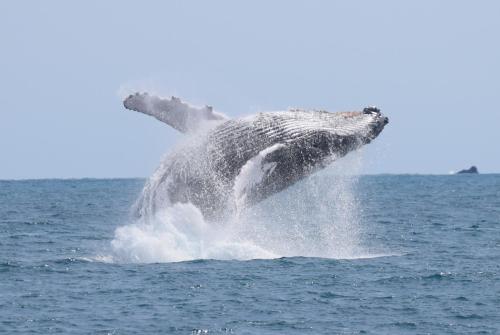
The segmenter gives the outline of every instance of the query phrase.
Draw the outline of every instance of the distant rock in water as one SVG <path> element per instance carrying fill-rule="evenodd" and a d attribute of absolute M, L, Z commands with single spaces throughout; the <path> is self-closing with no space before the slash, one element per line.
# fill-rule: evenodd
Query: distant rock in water
<path fill-rule="evenodd" d="M 466 169 L 458 171 L 457 174 L 477 174 L 479 173 L 477 168 L 476 166 L 472 166 L 468 169 Z"/>

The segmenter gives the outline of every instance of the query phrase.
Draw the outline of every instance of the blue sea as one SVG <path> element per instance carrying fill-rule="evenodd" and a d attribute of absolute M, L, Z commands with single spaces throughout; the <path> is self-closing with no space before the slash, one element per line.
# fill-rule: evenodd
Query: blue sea
<path fill-rule="evenodd" d="M 184 203 L 162 213 L 152 222 L 138 222 L 130 212 L 146 180 L 140 179 L 101 179 L 0 181 L 0 333 L 11 334 L 351 334 L 500 334 L 500 175 L 404 175 L 338 176 L 327 171 L 302 182 L 225 222 L 205 222 L 196 208 Z"/>

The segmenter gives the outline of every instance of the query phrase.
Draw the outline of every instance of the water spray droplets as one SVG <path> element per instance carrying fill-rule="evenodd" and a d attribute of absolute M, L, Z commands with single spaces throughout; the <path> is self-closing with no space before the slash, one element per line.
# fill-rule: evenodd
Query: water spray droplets
<path fill-rule="evenodd" d="M 134 223 L 118 228 L 111 243 L 111 256 L 106 256 L 107 260 L 115 262 L 135 262 L 142 263 L 184 261 L 198 259 L 236 259 L 241 260 L 297 256 L 304 256 L 334 258 L 351 258 L 366 257 L 362 245 L 358 203 L 356 196 L 357 175 L 361 167 L 362 156 L 361 152 L 355 152 L 330 167 L 275 195 L 256 206 L 234 213 L 221 222 L 207 222 L 197 207 L 189 203 L 172 205 L 160 211 L 147 220 L 141 219 Z"/>

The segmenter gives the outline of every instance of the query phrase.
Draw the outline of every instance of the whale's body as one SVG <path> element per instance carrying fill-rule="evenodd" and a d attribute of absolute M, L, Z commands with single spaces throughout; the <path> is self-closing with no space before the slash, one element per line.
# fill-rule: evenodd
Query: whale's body
<path fill-rule="evenodd" d="M 178 98 L 164 99 L 144 94 L 136 94 L 128 97 L 124 102 L 126 108 L 149 114 L 181 131 L 192 135 L 185 143 L 168 155 L 146 185 L 137 206 L 137 215 L 149 216 L 171 204 L 189 202 L 198 207 L 207 218 L 216 218 L 232 210 L 254 204 L 282 190 L 377 137 L 389 120 L 375 108 L 366 108 L 361 112 L 332 113 L 324 111 L 293 110 L 274 112 L 264 112 L 241 118 L 229 119 L 222 114 L 214 112 L 212 107 L 196 108 L 183 103 Z"/>

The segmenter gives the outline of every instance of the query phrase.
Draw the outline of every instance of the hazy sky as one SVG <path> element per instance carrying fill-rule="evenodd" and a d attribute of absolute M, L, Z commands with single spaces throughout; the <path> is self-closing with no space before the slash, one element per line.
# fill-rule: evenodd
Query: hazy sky
<path fill-rule="evenodd" d="M 171 1 L 6 1 L 0 3 L 0 179 L 62 177 L 129 177 L 150 175 L 164 154 L 181 136 L 174 130 L 147 116 L 123 110 L 120 95 L 134 89 L 151 90 L 163 94 L 175 94 L 194 103 L 211 105 L 232 117 L 263 110 L 293 107 L 320 108 L 332 111 L 360 109 L 368 105 L 378 105 L 390 119 L 390 124 L 377 140 L 365 148 L 366 173 L 445 173 L 475 164 L 483 172 L 500 172 L 500 1 Z"/>

